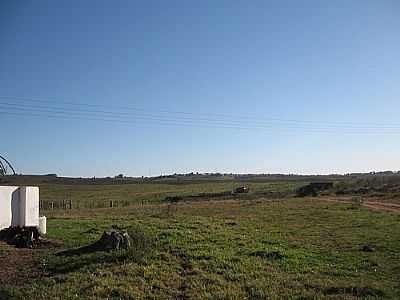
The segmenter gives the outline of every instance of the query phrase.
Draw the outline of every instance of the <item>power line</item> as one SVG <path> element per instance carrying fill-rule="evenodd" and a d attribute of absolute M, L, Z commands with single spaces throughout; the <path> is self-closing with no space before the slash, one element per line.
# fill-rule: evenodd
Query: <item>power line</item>
<path fill-rule="evenodd" d="M 73 116 L 64 114 L 58 115 L 59 114 L 54 115 L 54 114 L 50 115 L 39 112 L 39 113 L 26 112 L 2 111 L 0 107 L 0 113 L 4 113 L 6 114 L 19 116 L 38 117 L 42 117 L 54 119 L 76 120 L 91 121 L 97 121 L 108 122 L 140 125 L 144 123 L 136 122 L 133 120 L 109 119 L 92 117 L 88 116 L 87 117 Z M 165 122 L 157 122 L 157 120 L 152 120 L 151 124 L 158 125 L 186 126 L 197 125 L 193 123 L 186 124 L 180 123 L 163 121 Z M 218 126 L 218 128 L 237 129 L 252 129 L 250 128 L 240 127 L 226 126 Z M 201 127 L 216 128 L 215 126 L 207 126 L 207 124 L 201 124 Z"/>
<path fill-rule="evenodd" d="M 320 132 L 333 133 L 338 132 L 356 134 L 386 134 L 390 133 L 397 134 L 400 127 L 390 126 L 383 127 L 363 126 L 328 126 L 322 122 L 322 126 L 313 126 L 309 123 L 294 124 L 290 123 L 283 124 L 272 121 L 266 121 L 262 122 L 256 121 L 244 122 L 241 120 L 220 119 L 216 118 L 180 117 L 162 114 L 150 114 L 143 110 L 139 113 L 120 112 L 89 109 L 83 109 L 79 106 L 91 105 L 89 106 L 98 106 L 89 104 L 76 104 L 78 108 L 70 108 L 55 106 L 41 105 L 18 104 L 6 102 L 0 102 L 0 106 L 1 112 L 14 115 L 53 118 L 88 120 L 112 122 L 127 123 L 139 125 L 138 120 L 145 121 L 160 125 L 187 126 L 194 126 L 210 128 L 218 128 L 241 129 L 251 130 L 255 129 L 292 130 L 301 130 L 311 132 Z M 39 101 L 45 103 L 49 103 L 46 101 Z"/>
<path fill-rule="evenodd" d="M 382 127 L 387 128 L 400 129 L 400 124 L 388 123 L 379 123 L 357 122 L 333 122 L 305 120 L 275 118 L 264 118 L 260 121 L 258 116 L 240 115 L 236 115 L 216 113 L 205 113 L 163 110 L 158 110 L 154 113 L 163 114 L 168 114 L 189 115 L 194 116 L 199 119 L 197 116 L 206 116 L 208 117 L 213 116 L 223 118 L 222 121 L 231 121 L 236 122 L 240 120 L 246 119 L 253 122 L 279 122 L 312 124 L 316 125 L 319 124 L 335 126 L 351 126 L 360 127 L 364 126 L 374 128 Z M 60 104 L 75 106 L 95 107 L 111 109 L 109 108 L 124 110 L 124 112 L 118 112 L 126 115 L 126 110 L 148 113 L 146 109 L 129 106 L 113 106 L 102 104 L 81 103 L 71 102 L 57 102 Z M 28 102 L 53 104 L 57 101 L 20 97 L 0 96 L 0 99 L 9 99 Z M 108 110 L 101 112 L 113 113 Z M 207 119 L 213 121 L 219 119 Z"/>
<path fill-rule="evenodd" d="M 44 109 L 20 107 L 12 107 L 6 106 L 6 108 L 3 108 L 0 102 L 0 108 L 8 110 L 2 112 L 10 112 L 9 110 L 15 111 L 19 112 L 19 111 L 31 113 L 41 113 L 42 116 L 44 112 L 45 113 L 52 113 L 53 116 L 58 115 L 63 115 L 69 117 L 74 116 L 75 119 L 77 116 L 84 120 L 90 119 L 94 120 L 105 121 L 118 121 L 127 122 L 132 121 L 136 119 L 150 121 L 154 121 L 168 123 L 173 123 L 179 125 L 184 124 L 182 125 L 197 124 L 201 125 L 222 126 L 225 128 L 252 129 L 253 128 L 267 129 L 265 128 L 276 128 L 276 124 L 269 124 L 269 126 L 253 126 L 255 125 L 245 126 L 250 124 L 242 124 L 220 123 L 216 124 L 212 122 L 194 122 L 199 120 L 193 119 L 189 120 L 185 120 L 165 118 L 156 118 L 144 116 L 134 116 L 134 118 L 121 118 L 117 115 L 106 116 L 102 115 L 92 114 L 84 112 L 74 113 L 72 114 L 70 111 L 66 110 Z M 312 128 L 297 126 L 290 125 L 285 127 L 287 128 L 321 130 L 327 130 L 338 129 L 336 128 Z"/>
<path fill-rule="evenodd" d="M 0 102 L 0 107 L 8 109 L 49 113 L 64 114 L 74 114 L 89 117 L 93 116 L 98 117 L 117 118 L 132 119 L 132 118 L 156 121 L 171 122 L 181 122 L 185 123 L 194 122 L 199 122 L 209 124 L 215 125 L 235 126 L 248 126 L 264 128 L 267 127 L 282 126 L 282 124 L 270 122 L 266 122 L 262 123 L 258 122 L 244 123 L 239 120 L 234 121 L 217 119 L 193 118 L 183 118 L 177 119 L 173 115 L 173 119 L 169 116 L 149 114 L 134 114 L 122 112 L 114 112 L 98 110 L 78 109 L 72 109 L 53 106 L 16 104 L 5 102 Z M 313 126 L 311 129 L 364 129 L 400 129 L 399 127 L 353 127 L 355 126 L 347 127 L 317 127 Z M 309 126 L 301 125 L 287 124 L 286 127 L 293 128 L 309 128 Z M 255 123 L 258 126 L 254 126 Z"/>
<path fill-rule="evenodd" d="M 194 123 L 170 122 L 154 120 L 149 120 L 150 122 L 145 124 L 142 122 L 137 122 L 133 120 L 113 119 L 99 118 L 88 116 L 77 116 L 65 114 L 50 115 L 41 112 L 37 113 L 33 112 L 24 112 L 2 111 L 0 107 L 0 113 L 4 113 L 9 115 L 13 115 L 27 117 L 35 117 L 55 119 L 73 120 L 94 121 L 128 124 L 133 124 L 137 126 L 142 125 L 149 125 L 147 124 L 156 125 L 166 126 L 185 127 L 194 127 L 216 129 L 225 129 L 248 130 L 271 130 L 281 132 L 293 132 L 293 130 L 301 130 L 310 133 L 335 133 L 346 134 L 369 135 L 396 134 L 400 134 L 400 132 L 393 132 L 385 131 L 387 132 L 377 131 L 338 131 L 315 128 L 315 129 L 310 128 L 308 129 L 294 127 L 290 128 L 285 127 L 281 128 L 275 128 L 247 127 L 216 125 Z"/>
<path fill-rule="evenodd" d="M 66 108 L 44 106 L 40 106 L 13 104 L 8 103 L 0 102 L 0 107 L 5 105 L 5 108 L 12 109 L 27 110 L 40 111 L 52 113 L 74 113 L 80 115 L 91 115 L 103 117 L 132 119 L 131 118 L 147 119 L 151 119 L 161 121 L 176 121 L 178 120 L 184 122 L 197 121 L 204 122 L 208 122 L 223 123 L 231 125 L 240 125 L 243 124 L 237 121 L 223 120 L 214 119 L 196 118 L 189 118 L 185 117 L 177 119 L 175 119 L 176 117 L 171 118 L 170 116 L 159 115 L 149 114 L 136 114 L 121 112 L 115 112 L 95 110 L 70 109 Z"/>

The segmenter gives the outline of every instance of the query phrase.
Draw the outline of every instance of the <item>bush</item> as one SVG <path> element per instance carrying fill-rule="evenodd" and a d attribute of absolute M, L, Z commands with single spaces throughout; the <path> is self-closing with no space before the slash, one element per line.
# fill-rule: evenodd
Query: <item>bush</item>
<path fill-rule="evenodd" d="M 150 256 L 154 253 L 157 244 L 155 238 L 154 238 L 140 228 L 138 226 L 127 231 L 131 239 L 131 247 L 124 251 L 124 258 L 138 263 L 142 262 L 146 257 Z"/>

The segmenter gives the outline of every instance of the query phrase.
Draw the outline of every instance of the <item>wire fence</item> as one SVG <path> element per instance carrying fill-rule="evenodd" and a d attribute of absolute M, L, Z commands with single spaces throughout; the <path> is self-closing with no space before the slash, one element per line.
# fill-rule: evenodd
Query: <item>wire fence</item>
<path fill-rule="evenodd" d="M 81 201 L 75 201 L 71 199 L 60 199 L 58 200 L 40 200 L 39 205 L 40 210 L 62 210 L 85 209 L 89 209 L 110 208 L 125 207 L 133 205 L 144 205 L 154 203 L 154 201 L 142 200 L 134 200 L 136 201 L 130 200 L 99 200 L 87 201 L 89 200 Z"/>

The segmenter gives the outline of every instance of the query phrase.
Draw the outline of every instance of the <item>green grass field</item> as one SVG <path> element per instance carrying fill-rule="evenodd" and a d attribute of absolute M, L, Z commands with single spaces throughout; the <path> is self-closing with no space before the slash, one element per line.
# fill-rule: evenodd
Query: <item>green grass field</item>
<path fill-rule="evenodd" d="M 46 276 L 37 279 L 27 286 L 13 286 L 7 285 L 0 287 L 0 299 L 400 299 L 400 215 L 373 211 L 351 205 L 324 201 L 315 199 L 208 201 L 173 205 L 161 204 L 138 205 L 125 208 L 61 211 L 48 212 L 48 238 L 61 241 L 65 249 L 85 245 L 99 238 L 103 230 L 115 226 L 128 229 L 135 228 L 142 231 L 153 242 L 142 257 L 132 257 L 119 253 L 105 253 L 101 252 L 68 257 L 56 256 L 51 252 L 45 255 L 36 255 L 36 259 Z M 364 244 L 374 248 L 373 252 L 360 251 Z"/>
<path fill-rule="evenodd" d="M 128 184 L 96 185 L 82 184 L 78 185 L 74 184 L 69 185 L 65 184 L 42 184 L 40 187 L 40 195 L 44 208 L 49 209 L 51 202 L 55 202 L 54 207 L 58 207 L 63 200 L 72 200 L 73 208 L 101 208 L 108 207 L 111 200 L 114 202 L 114 206 L 126 206 L 137 203 L 156 203 L 162 201 L 168 196 L 180 196 L 195 195 L 201 193 L 213 193 L 217 192 L 230 191 L 239 186 L 246 186 L 250 188 L 250 196 L 268 192 L 292 193 L 300 186 L 306 184 L 301 182 L 261 182 L 215 181 L 214 182 L 196 183 L 150 183 L 142 184 L 138 183 Z"/>

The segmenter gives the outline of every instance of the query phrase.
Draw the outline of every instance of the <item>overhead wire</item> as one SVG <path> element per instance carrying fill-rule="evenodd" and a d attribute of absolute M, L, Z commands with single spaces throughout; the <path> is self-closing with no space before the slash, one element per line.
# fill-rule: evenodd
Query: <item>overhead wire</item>
<path fill-rule="evenodd" d="M 199 116 L 204 116 L 211 117 L 209 116 L 221 117 L 225 120 L 237 121 L 239 119 L 247 119 L 254 122 L 258 121 L 263 122 L 268 121 L 312 124 L 319 125 L 317 124 L 344 126 L 352 126 L 350 125 L 359 126 L 393 128 L 400 128 L 400 123 L 395 124 L 393 123 L 357 122 L 342 122 L 326 121 L 304 120 L 294 119 L 272 118 L 269 117 L 259 120 L 260 116 L 252 116 L 244 114 L 238 115 L 226 114 L 211 112 L 204 113 L 198 112 L 177 111 L 167 110 L 156 110 L 155 113 L 168 114 L 177 114 L 190 115 L 195 116 L 197 120 Z M 121 106 L 109 105 L 96 103 L 96 104 L 91 103 L 64 101 L 60 102 L 33 98 L 20 97 L 0 96 L 0 99 L 9 99 L 34 103 L 41 103 L 54 104 L 54 102 L 64 105 L 94 107 L 111 109 L 110 108 L 116 109 L 144 112 L 148 112 L 148 110 L 141 108 L 129 106 Z"/>
<path fill-rule="evenodd" d="M 13 115 L 43 117 L 84 120 L 88 120 L 112 122 L 139 124 L 138 120 L 145 121 L 160 125 L 187 126 L 195 126 L 211 128 L 245 129 L 248 130 L 256 129 L 285 130 L 305 130 L 309 132 L 337 132 L 359 134 L 385 134 L 392 133 L 397 134 L 400 127 L 393 124 L 384 126 L 370 126 L 373 124 L 365 125 L 356 125 L 349 126 L 344 123 L 333 126 L 328 123 L 323 123 L 318 124 L 301 122 L 297 123 L 292 123 L 288 120 L 277 122 L 272 119 L 266 119 L 268 121 L 231 119 L 192 117 L 182 116 L 178 117 L 172 114 L 182 113 L 188 115 L 193 113 L 165 111 L 158 111 L 154 114 L 143 109 L 129 108 L 136 113 L 123 111 L 88 109 L 81 107 L 104 107 L 101 105 L 84 103 L 84 104 L 62 102 L 61 104 L 74 106 L 74 108 L 56 105 L 48 105 L 4 102 L 0 101 L 0 112 Z M 52 103 L 48 101 L 23 98 L 16 98 L 22 101 L 33 103 Z M 1 99 L 13 99 L 13 97 L 6 97 L 0 96 Z M 117 107 L 110 107 L 114 109 Z"/>

